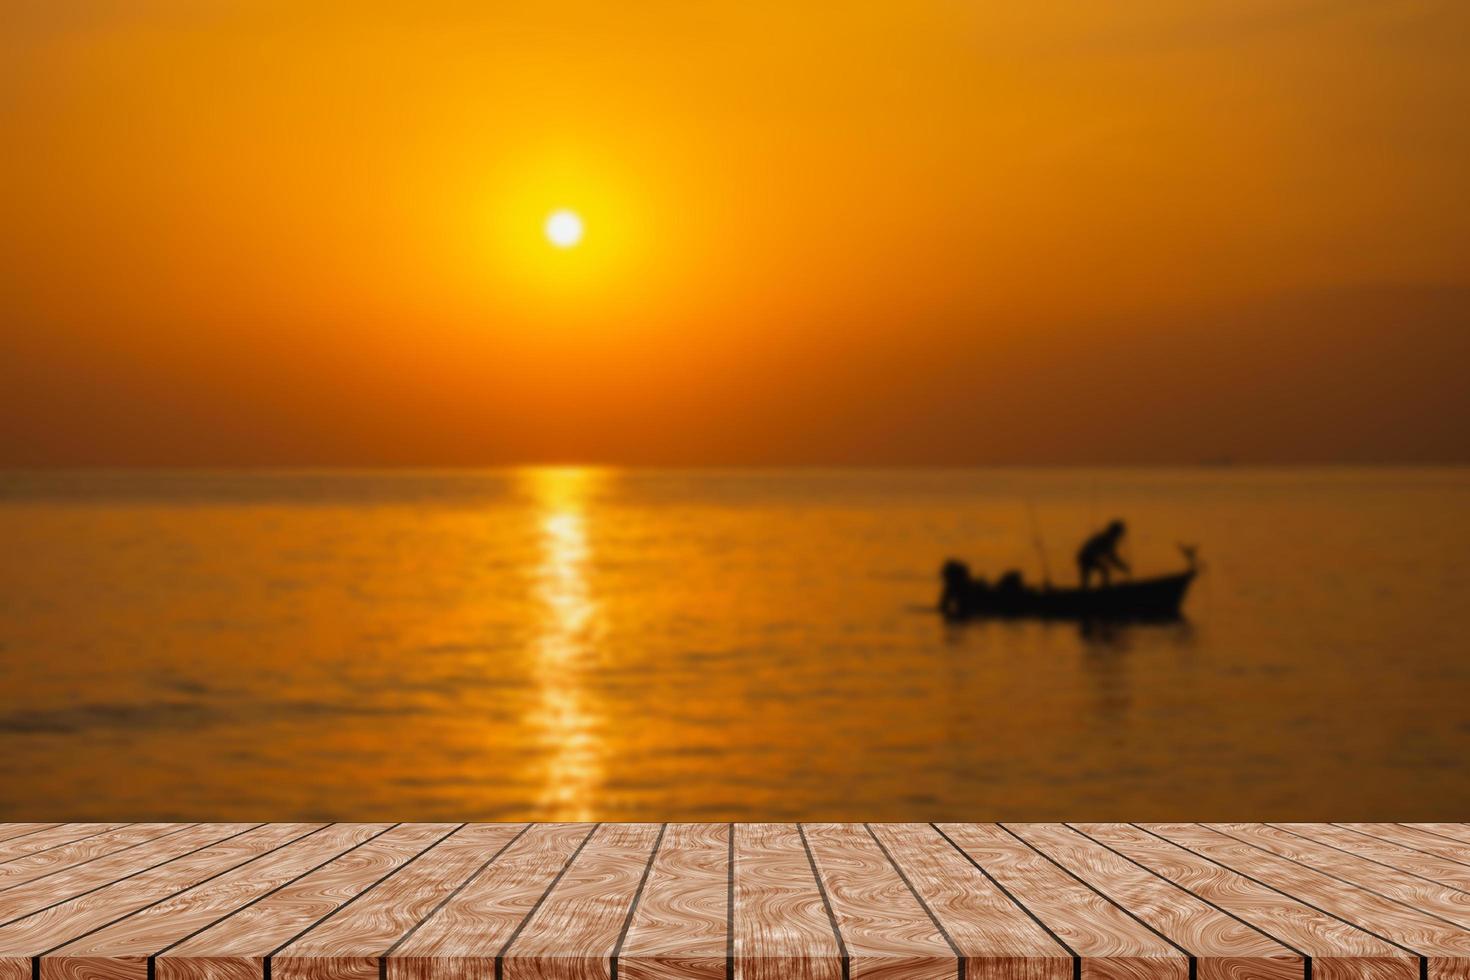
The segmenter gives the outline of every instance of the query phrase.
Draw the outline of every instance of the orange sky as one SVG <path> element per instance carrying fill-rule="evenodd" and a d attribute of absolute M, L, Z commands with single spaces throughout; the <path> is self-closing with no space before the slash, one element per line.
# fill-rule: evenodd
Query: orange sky
<path fill-rule="evenodd" d="M 554 461 L 629 463 L 892 463 L 1470 460 L 1470 193 L 1470 6 L 1458 0 L 1052 0 L 1048 2 L 514 2 L 74 0 L 5 4 L 0 76 L 0 465 L 438 465 Z M 551 249 L 540 224 L 558 206 L 580 211 L 588 234 L 576 250 Z"/>

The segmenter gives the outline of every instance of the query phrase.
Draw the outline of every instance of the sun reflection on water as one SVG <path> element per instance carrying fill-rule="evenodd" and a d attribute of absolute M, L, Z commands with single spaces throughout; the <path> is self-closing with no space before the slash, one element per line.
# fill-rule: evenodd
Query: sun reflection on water
<path fill-rule="evenodd" d="M 603 722 L 587 690 L 585 675 L 596 649 L 593 643 L 599 609 L 586 580 L 591 551 L 587 531 L 586 505 L 590 492 L 602 480 L 601 472 L 582 467 L 528 469 L 522 474 L 539 516 L 540 562 L 534 573 L 534 594 L 543 611 L 536 646 L 533 672 L 538 699 L 527 721 L 544 747 L 545 761 L 537 804 L 538 817 L 548 820 L 591 820 L 604 774 L 600 732 Z"/>

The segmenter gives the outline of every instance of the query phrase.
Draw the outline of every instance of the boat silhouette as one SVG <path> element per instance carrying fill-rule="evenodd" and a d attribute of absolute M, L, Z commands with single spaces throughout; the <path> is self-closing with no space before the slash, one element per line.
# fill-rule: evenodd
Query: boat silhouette
<path fill-rule="evenodd" d="M 1183 600 L 1199 570 L 1194 548 L 1180 545 L 1188 564 L 1183 571 L 1160 576 L 1125 580 L 1087 588 L 1052 587 L 1048 582 L 1039 586 L 1025 584 L 1016 573 L 1009 574 L 993 585 L 974 577 L 964 562 L 952 559 L 945 562 L 940 572 L 944 584 L 938 609 L 947 619 L 958 620 L 981 617 L 1068 620 L 1165 621 L 1178 620 Z"/>

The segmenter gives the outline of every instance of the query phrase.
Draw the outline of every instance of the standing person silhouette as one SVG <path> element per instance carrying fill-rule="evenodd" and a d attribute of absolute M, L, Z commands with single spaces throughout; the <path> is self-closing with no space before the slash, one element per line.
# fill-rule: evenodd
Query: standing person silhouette
<path fill-rule="evenodd" d="M 1110 583 L 1110 572 L 1113 567 L 1131 575 L 1130 567 L 1117 553 L 1118 544 L 1127 530 L 1123 520 L 1113 520 L 1106 528 L 1087 539 L 1079 550 L 1076 557 L 1082 588 L 1088 588 L 1094 570 L 1100 575 L 1103 587 Z"/>

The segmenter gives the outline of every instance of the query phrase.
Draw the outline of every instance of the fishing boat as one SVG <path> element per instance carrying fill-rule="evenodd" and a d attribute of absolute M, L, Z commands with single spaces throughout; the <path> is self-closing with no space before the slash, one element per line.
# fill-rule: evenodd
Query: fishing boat
<path fill-rule="evenodd" d="M 1185 595 L 1199 570 L 1193 548 L 1181 546 L 1189 565 L 1182 571 L 1167 575 L 1125 580 L 1088 588 L 1059 588 L 1046 584 L 1036 586 L 1023 583 L 1018 576 L 1008 576 L 994 585 L 973 577 L 967 564 L 957 560 L 947 561 L 940 572 L 944 585 L 938 610 L 947 618 L 956 620 L 980 617 L 1085 620 L 1167 621 L 1178 619 Z"/>

